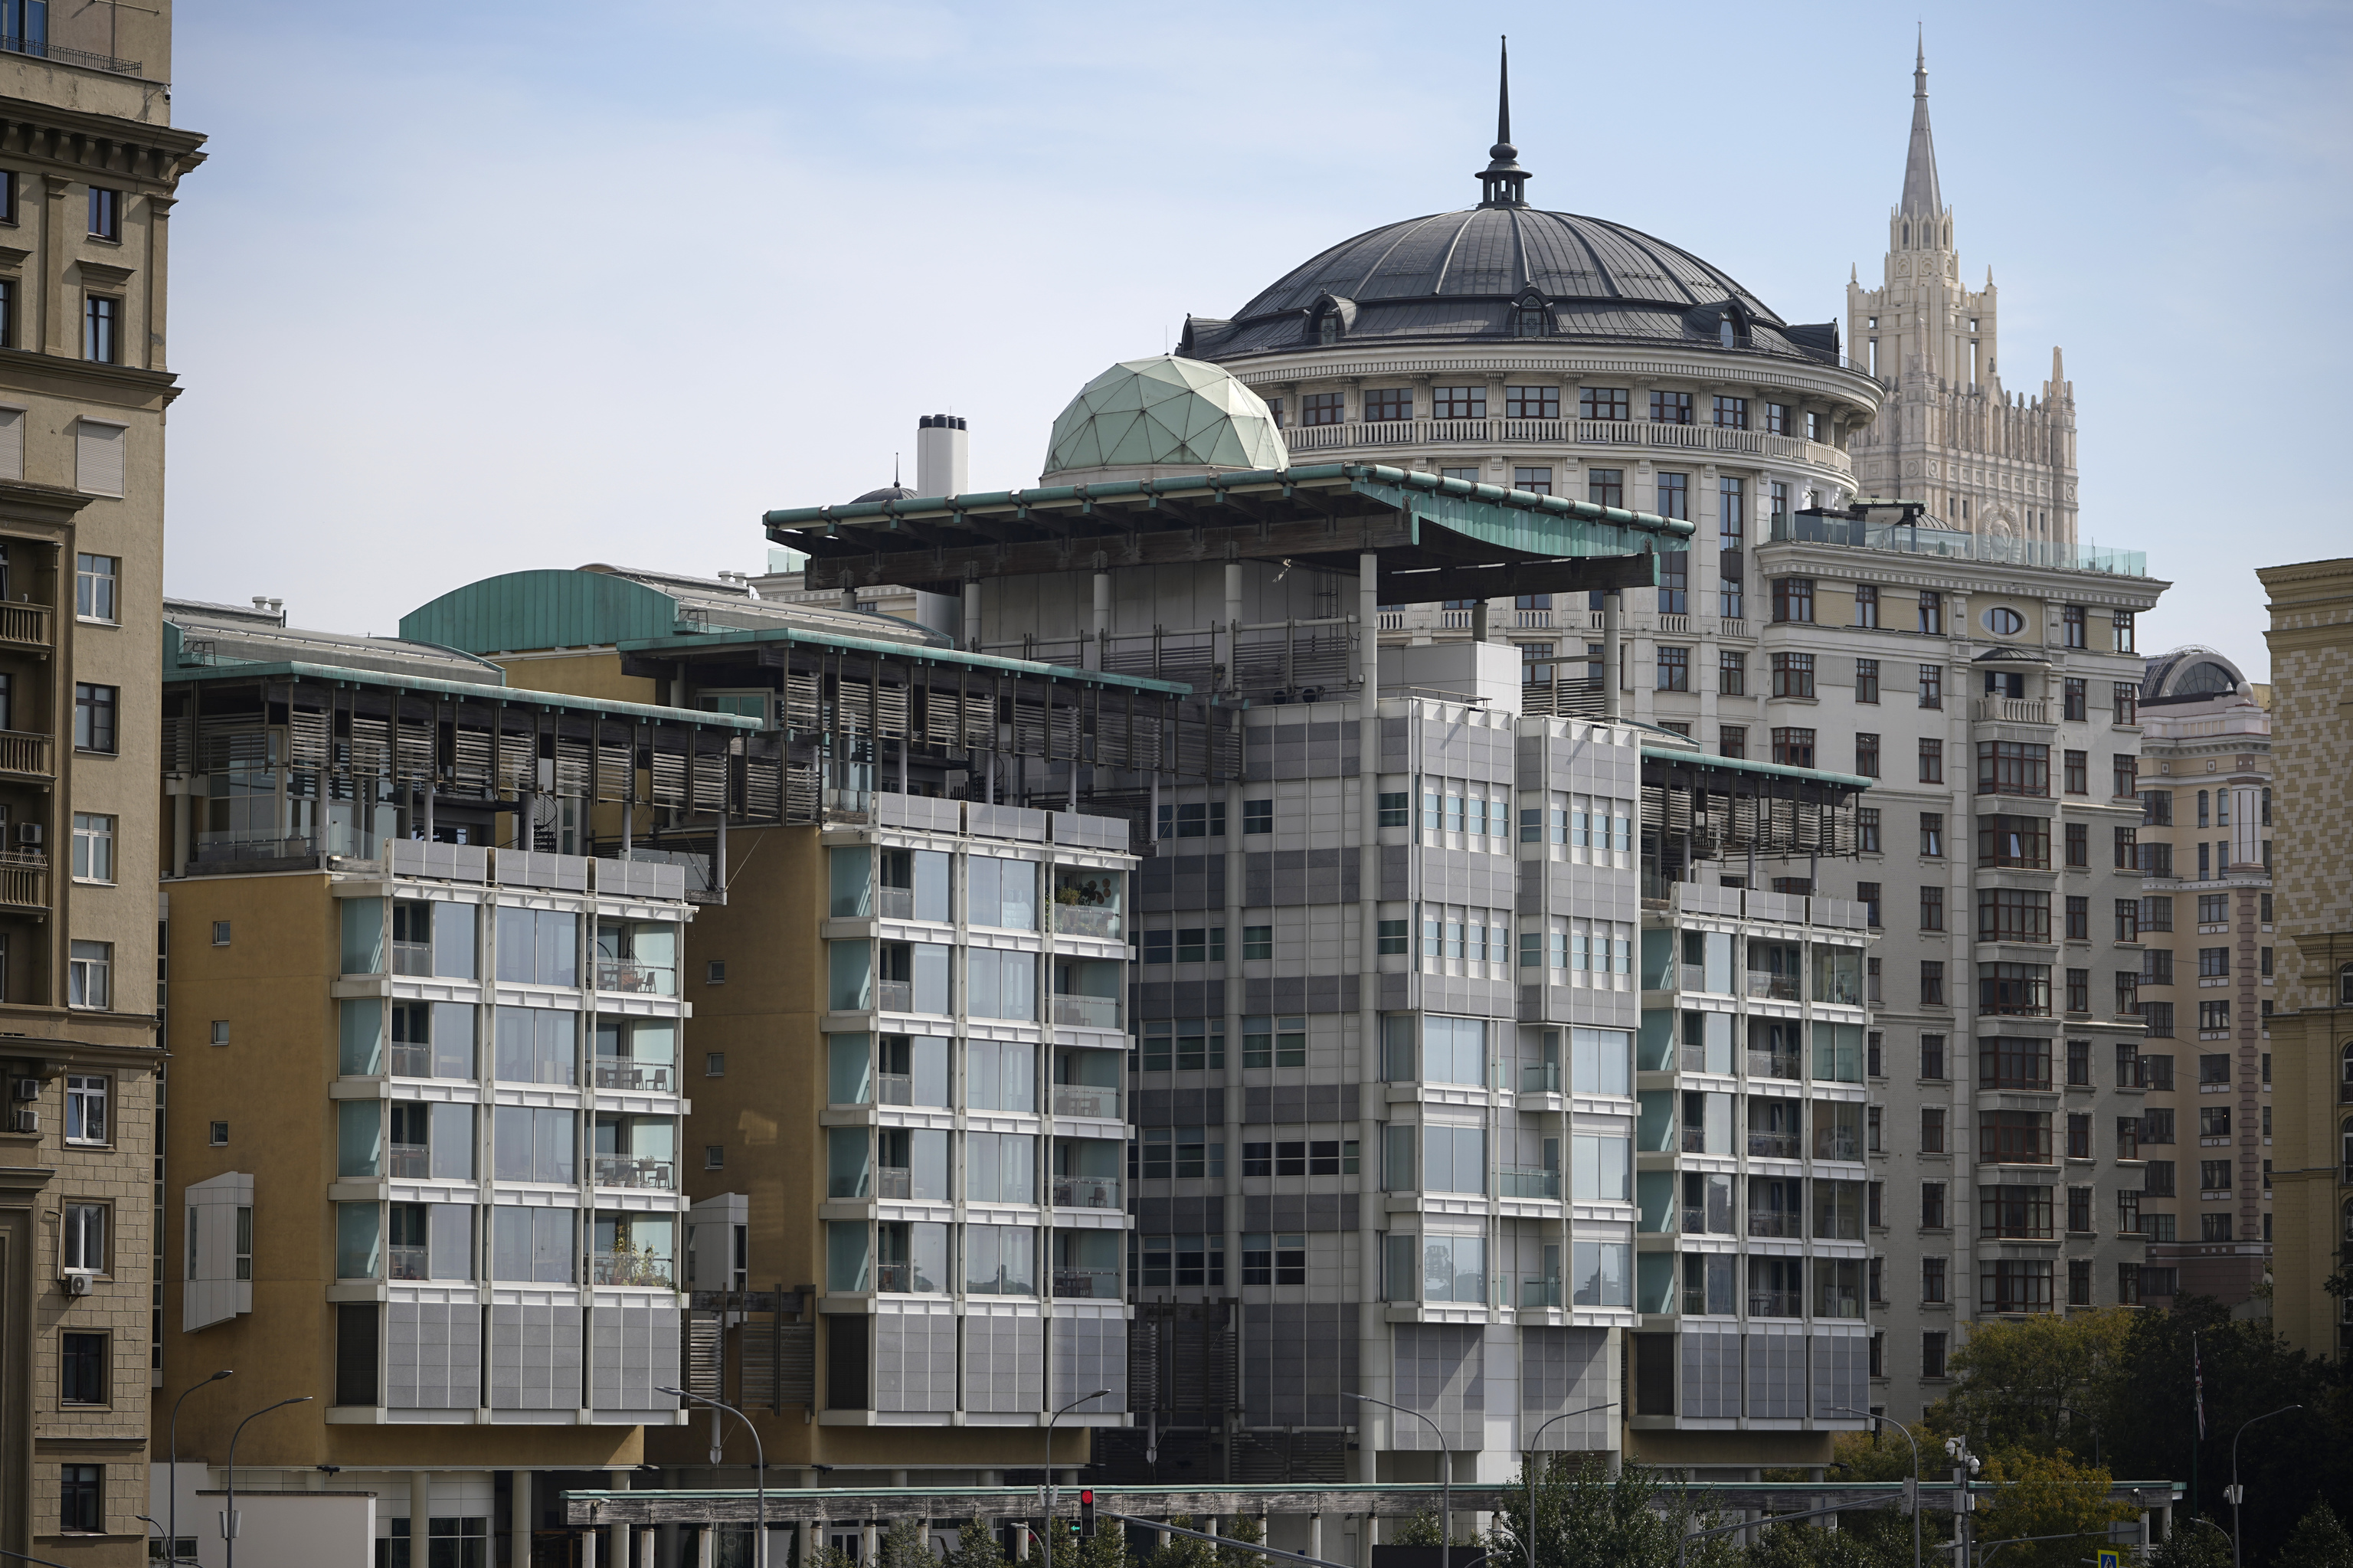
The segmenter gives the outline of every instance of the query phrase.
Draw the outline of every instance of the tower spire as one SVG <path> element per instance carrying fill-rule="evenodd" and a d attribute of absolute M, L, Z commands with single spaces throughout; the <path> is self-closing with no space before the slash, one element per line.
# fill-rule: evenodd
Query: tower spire
<path fill-rule="evenodd" d="M 1899 210 L 1905 214 L 1936 219 L 1943 213 L 1930 124 L 1924 31 L 1915 50 L 1914 111 Z"/>
<path fill-rule="evenodd" d="M 1511 143 L 1508 78 L 1508 36 L 1502 38 L 1500 67 L 1497 139 L 1491 150 L 1491 164 L 1478 175 L 1482 188 L 1481 207 L 1514 207 L 1526 206 L 1523 185 L 1531 175 L 1516 164 L 1516 148 Z"/>

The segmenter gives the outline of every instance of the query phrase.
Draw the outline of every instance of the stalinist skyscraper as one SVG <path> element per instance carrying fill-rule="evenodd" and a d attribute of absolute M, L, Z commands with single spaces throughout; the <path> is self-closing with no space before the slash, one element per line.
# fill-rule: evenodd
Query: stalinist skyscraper
<path fill-rule="evenodd" d="M 1952 209 L 1942 201 L 1930 126 L 1924 50 L 1915 64 L 1914 112 L 1900 201 L 1892 214 L 1881 286 L 1866 289 L 1852 275 L 1848 290 L 1848 339 L 1854 355 L 1893 391 L 1875 420 L 1852 446 L 1858 485 L 1863 495 L 1926 501 L 1929 514 L 1954 527 L 1985 535 L 2072 545 L 2076 537 L 2075 402 L 2054 345 L 2049 377 L 2033 396 L 2006 390 L 1998 351 L 1998 291 L 1989 267 L 1981 290 L 1963 284 Z"/>

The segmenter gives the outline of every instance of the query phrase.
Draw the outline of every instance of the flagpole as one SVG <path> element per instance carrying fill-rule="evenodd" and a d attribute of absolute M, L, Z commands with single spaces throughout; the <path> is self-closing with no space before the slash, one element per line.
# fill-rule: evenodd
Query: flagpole
<path fill-rule="evenodd" d="M 2195 1423 L 2191 1455 L 2189 1499 L 2193 1520 L 2200 1516 L 2198 1481 L 2199 1449 L 2202 1441 L 2204 1423 L 2202 1403 L 2202 1361 L 2200 1355 L 2197 1331 L 2193 1330 L 2193 1394 Z"/>

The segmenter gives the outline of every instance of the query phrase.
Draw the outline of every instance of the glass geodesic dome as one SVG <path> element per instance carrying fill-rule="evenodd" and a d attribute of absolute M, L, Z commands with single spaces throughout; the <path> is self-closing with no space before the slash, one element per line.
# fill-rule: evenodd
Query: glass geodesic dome
<path fill-rule="evenodd" d="M 1288 467 L 1288 450 L 1268 405 L 1226 370 L 1214 365 L 1171 355 L 1117 364 L 1088 383 L 1054 422 L 1042 480 L 1052 484 L 1086 471 L 1164 470 L 1181 472 L 1279 470 Z"/>

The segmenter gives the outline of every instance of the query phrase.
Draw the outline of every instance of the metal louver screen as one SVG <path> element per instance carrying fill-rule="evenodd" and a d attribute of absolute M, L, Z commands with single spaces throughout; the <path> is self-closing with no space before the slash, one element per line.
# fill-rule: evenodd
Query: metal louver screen
<path fill-rule="evenodd" d="M 684 1331 L 681 1337 L 681 1386 L 690 1393 L 713 1399 L 724 1399 L 722 1317 L 716 1312 L 690 1311 L 685 1314 Z"/>

